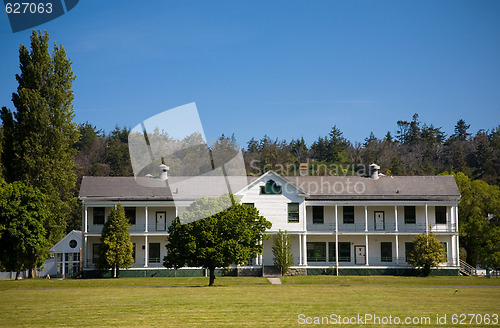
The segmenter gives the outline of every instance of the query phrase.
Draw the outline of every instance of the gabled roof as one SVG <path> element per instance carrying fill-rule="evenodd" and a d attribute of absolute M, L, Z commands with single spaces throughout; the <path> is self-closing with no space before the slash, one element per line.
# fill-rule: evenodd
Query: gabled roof
<path fill-rule="evenodd" d="M 68 245 L 69 241 L 73 239 L 77 241 L 78 244 L 80 244 L 82 239 L 82 232 L 78 230 L 73 230 L 70 232 L 57 243 L 55 245 L 51 247 L 49 251 L 52 252 L 57 253 L 61 253 L 70 251 L 73 252 L 77 252 L 79 251 L 79 247 L 75 247 L 75 249 L 71 250 L 70 250 Z"/>
<path fill-rule="evenodd" d="M 285 177 L 282 176 L 272 170 L 271 170 L 266 172 L 266 173 L 259 177 L 254 177 L 249 183 L 249 184 L 235 193 L 236 195 L 240 195 L 245 193 L 248 190 L 256 185 L 261 181 L 264 181 L 267 177 L 271 176 L 276 180 L 280 181 L 282 185 L 287 185 L 294 189 L 299 194 L 303 195 L 307 195 L 307 192 L 300 188 L 298 184 L 291 181 Z"/>
<path fill-rule="evenodd" d="M 274 171 L 269 171 L 262 176 L 258 177 L 227 177 L 225 183 L 220 184 L 220 177 L 209 176 L 195 177 L 169 177 L 167 183 L 161 180 L 161 187 L 147 187 L 136 182 L 134 177 L 84 177 L 82 183 L 80 191 L 80 198 L 84 200 L 108 200 L 113 201 L 130 200 L 149 200 L 153 201 L 172 200 L 191 200 L 201 197 L 215 197 L 227 192 L 227 184 L 234 187 L 232 192 L 236 194 L 244 194 L 245 190 L 253 186 L 267 176 L 272 175 L 275 180 L 292 187 L 300 194 L 304 194 L 307 200 L 425 200 L 456 201 L 461 197 L 453 176 L 381 176 L 377 181 L 366 177 L 354 176 L 281 176 Z M 246 182 L 249 185 L 241 189 L 234 186 L 242 186 Z"/>

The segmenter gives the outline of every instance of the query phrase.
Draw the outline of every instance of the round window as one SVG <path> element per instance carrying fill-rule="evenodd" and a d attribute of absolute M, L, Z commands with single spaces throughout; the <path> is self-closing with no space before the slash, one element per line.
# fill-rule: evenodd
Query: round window
<path fill-rule="evenodd" d="M 69 243 L 69 245 L 71 248 L 75 248 L 77 245 L 77 241 L 73 239 L 73 241 L 72 239 Z"/>

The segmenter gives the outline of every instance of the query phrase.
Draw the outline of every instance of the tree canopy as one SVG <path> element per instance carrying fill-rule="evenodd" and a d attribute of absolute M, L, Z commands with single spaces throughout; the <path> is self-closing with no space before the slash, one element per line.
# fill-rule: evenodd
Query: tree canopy
<path fill-rule="evenodd" d="M 413 249 L 409 257 L 409 262 L 416 267 L 421 268 L 423 276 L 427 276 L 431 273 L 431 269 L 439 264 L 447 261 L 445 255 L 445 251 L 443 245 L 432 233 L 427 234 L 423 233 L 416 236 L 413 241 Z"/>
<path fill-rule="evenodd" d="M 1 113 L 4 137 L 2 157 L 3 173 L 7 182 L 22 181 L 26 184 L 36 187 L 47 196 L 47 208 L 50 214 L 45 226 L 49 241 L 55 244 L 64 234 L 67 220 L 72 208 L 77 205 L 74 190 L 76 181 L 75 162 L 76 149 L 73 147 L 80 136 L 74 120 L 72 84 L 75 78 L 71 68 L 71 62 L 67 57 L 64 48 L 54 43 L 53 52 L 49 53 L 49 36 L 47 32 L 44 33 L 33 31 L 31 37 L 31 50 L 21 44 L 19 51 L 20 73 L 15 75 L 18 85 L 17 92 L 12 93 L 12 101 L 17 111 L 13 112 L 3 106 Z"/>
<path fill-rule="evenodd" d="M 120 268 L 128 268 L 134 263 L 133 254 L 133 246 L 129 231 L 130 225 L 129 221 L 126 217 L 124 209 L 119 202 L 115 208 L 112 208 L 103 228 L 101 235 L 101 243 L 99 247 L 99 256 L 97 264 L 98 268 L 103 270 L 112 269 L 114 277 L 119 277 Z"/>
<path fill-rule="evenodd" d="M 177 268 L 185 266 L 202 267 L 210 271 L 209 285 L 213 286 L 215 278 L 215 269 L 219 267 L 227 267 L 232 264 L 244 264 L 251 258 L 255 257 L 262 252 L 262 246 L 259 242 L 263 237 L 263 233 L 271 227 L 271 223 L 261 216 L 256 208 L 240 204 L 232 195 L 226 194 L 216 198 L 201 198 L 194 201 L 186 211 L 174 219 L 168 230 L 169 234 L 167 247 L 167 254 L 164 259 L 164 266 Z M 218 213 L 193 222 L 192 217 L 201 218 L 207 209 L 222 209 Z"/>
<path fill-rule="evenodd" d="M 459 222 L 460 244 L 466 251 L 466 262 L 474 266 L 479 265 L 496 268 L 500 267 L 500 190 L 499 186 L 492 186 L 481 180 L 472 180 L 463 173 L 453 173 L 461 195 L 459 206 Z"/>
<path fill-rule="evenodd" d="M 45 205 L 46 199 L 44 195 L 37 189 L 21 182 L 14 182 L 10 184 L 0 179 L 0 269 L 17 273 L 16 278 L 17 280 L 20 271 L 29 270 L 30 276 L 36 275 L 36 269 L 41 267 L 48 256 L 48 243 L 44 226 L 48 219 L 49 215 Z"/>

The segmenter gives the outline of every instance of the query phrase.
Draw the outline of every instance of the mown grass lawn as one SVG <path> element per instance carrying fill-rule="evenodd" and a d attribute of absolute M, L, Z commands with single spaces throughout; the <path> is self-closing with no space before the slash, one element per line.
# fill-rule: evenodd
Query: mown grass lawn
<path fill-rule="evenodd" d="M 397 325 L 405 327 L 436 327 L 436 314 L 447 315 L 447 324 L 439 327 L 457 327 L 450 322 L 453 314 L 500 314 L 500 288 L 487 285 L 499 285 L 494 278 L 440 277 L 421 278 L 395 277 L 287 277 L 285 283 L 294 285 L 272 286 L 264 278 L 237 278 L 228 277 L 216 278 L 216 287 L 206 287 L 207 278 L 132 278 L 85 280 L 46 280 L 0 281 L 0 327 L 227 327 L 298 327 L 300 314 L 305 318 L 323 317 L 335 314 L 348 317 L 369 314 L 385 317 L 430 317 L 431 325 Z M 380 324 L 346 325 L 333 324 L 323 326 L 358 327 L 380 327 Z M 500 325 L 471 324 L 464 327 L 499 327 Z M 385 286 L 352 286 L 372 284 Z"/>

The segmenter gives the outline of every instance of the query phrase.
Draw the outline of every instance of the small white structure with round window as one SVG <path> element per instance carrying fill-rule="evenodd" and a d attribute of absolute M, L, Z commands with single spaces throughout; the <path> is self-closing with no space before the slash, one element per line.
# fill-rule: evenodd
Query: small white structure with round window
<path fill-rule="evenodd" d="M 56 270 L 55 274 L 58 276 L 67 277 L 72 277 L 77 274 L 80 270 L 80 259 L 81 249 L 82 231 L 74 230 L 69 233 L 49 250 L 54 256 L 56 264 Z"/>

